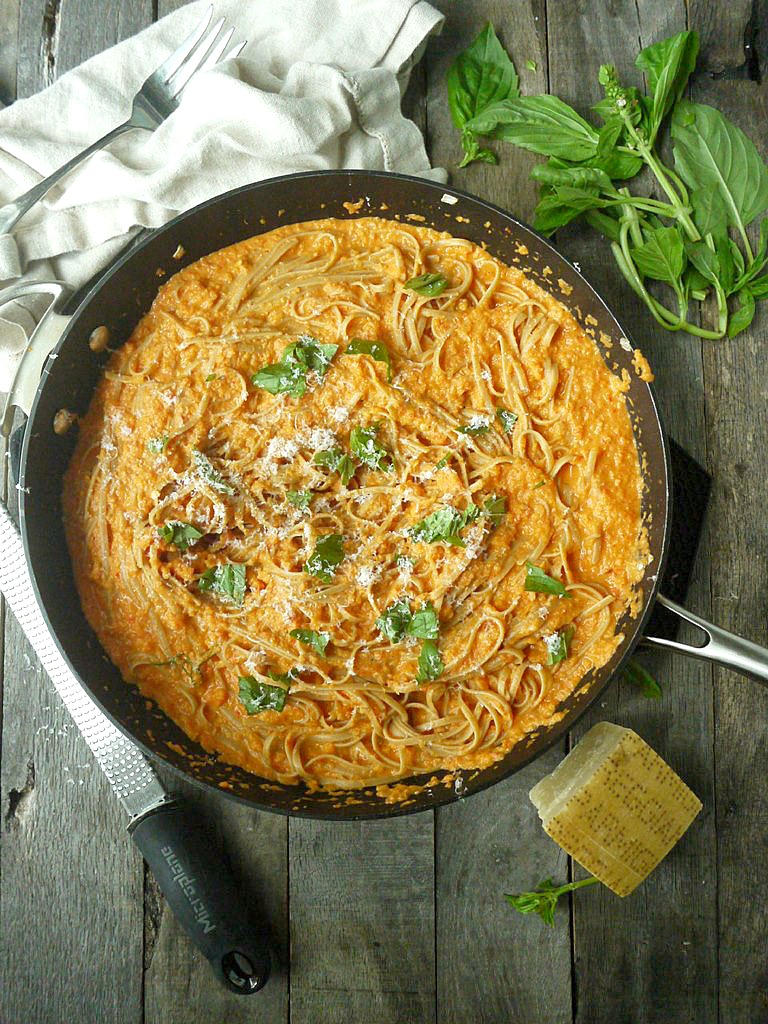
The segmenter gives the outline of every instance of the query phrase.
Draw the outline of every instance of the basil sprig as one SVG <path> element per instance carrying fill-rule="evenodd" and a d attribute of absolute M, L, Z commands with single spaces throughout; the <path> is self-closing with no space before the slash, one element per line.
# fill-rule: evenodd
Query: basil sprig
<path fill-rule="evenodd" d="M 320 579 L 324 582 L 330 584 L 338 568 L 344 559 L 343 538 L 341 534 L 329 534 L 318 538 L 314 551 L 304 565 L 304 572 Z"/>
<path fill-rule="evenodd" d="M 751 325 L 757 301 L 768 298 L 768 218 L 768 169 L 753 142 L 717 109 L 685 99 L 685 91 L 698 57 L 699 41 L 696 32 L 684 31 L 642 49 L 635 62 L 648 82 L 649 94 L 622 85 L 615 67 L 606 62 L 598 70 L 605 97 L 593 108 L 601 123 L 590 123 L 555 95 L 519 96 L 511 62 L 488 27 L 466 52 L 458 57 L 448 77 L 448 93 L 455 125 L 461 130 L 466 159 L 494 159 L 490 151 L 479 149 L 479 137 L 504 140 L 548 158 L 531 172 L 541 187 L 534 226 L 546 235 L 580 217 L 608 238 L 620 272 L 663 328 L 711 339 L 735 336 Z M 717 303 L 717 323 L 702 327 L 695 309 L 689 316 L 690 304 L 711 298 Z M 654 195 L 631 191 L 625 183 L 644 170 L 651 171 Z M 665 123 L 670 127 L 673 155 L 672 168 L 663 159 L 659 146 Z M 754 248 L 746 229 L 763 216 L 759 242 Z M 647 287 L 652 280 L 668 287 L 671 301 Z"/>
<path fill-rule="evenodd" d="M 317 652 L 320 656 L 324 656 L 327 647 L 330 640 L 330 635 L 326 632 L 315 631 L 306 629 L 292 629 L 289 635 L 305 645 L 310 647 Z"/>
<path fill-rule="evenodd" d="M 651 699 L 660 699 L 662 695 L 662 691 L 660 685 L 640 663 L 632 658 L 626 665 L 623 671 L 622 675 L 625 681 L 640 688 L 645 697 Z"/>
<path fill-rule="evenodd" d="M 448 279 L 441 273 L 424 273 L 405 282 L 404 287 L 422 296 L 429 297 L 436 297 L 443 293 L 449 284 Z"/>
<path fill-rule="evenodd" d="M 268 710 L 282 711 L 284 709 L 290 685 L 273 685 L 265 682 L 253 676 L 239 676 L 239 699 L 248 714 L 253 715 Z M 283 677 L 269 672 L 270 678 L 289 684 L 293 677 L 288 674 Z"/>
<path fill-rule="evenodd" d="M 204 572 L 198 581 L 198 586 L 201 591 L 215 593 L 230 600 L 235 606 L 242 606 L 246 589 L 246 568 L 244 564 L 228 563 L 221 563 L 210 568 Z"/>
<path fill-rule="evenodd" d="M 193 544 L 202 537 L 203 533 L 191 524 L 180 521 L 169 521 L 157 529 L 158 537 L 168 544 L 173 544 L 179 551 L 185 551 Z"/>
<path fill-rule="evenodd" d="M 350 448 L 352 452 L 362 464 L 373 470 L 391 472 L 395 466 L 387 449 L 376 440 L 379 426 L 375 424 L 366 428 L 355 426 L 350 433 Z"/>
<path fill-rule="evenodd" d="M 560 581 L 552 578 L 541 569 L 528 561 L 526 563 L 526 574 L 524 586 L 525 591 L 545 593 L 557 596 L 561 598 L 572 598 L 572 595 Z"/>
<path fill-rule="evenodd" d="M 375 360 L 384 363 L 386 366 L 387 382 L 391 382 L 392 378 L 391 363 L 391 357 L 386 345 L 381 342 L 355 338 L 350 340 L 344 354 L 351 355 L 367 355 L 371 357 Z"/>
<path fill-rule="evenodd" d="M 296 342 L 286 347 L 278 363 L 267 365 L 252 376 L 253 385 L 275 395 L 283 393 L 300 398 L 307 392 L 307 372 L 313 371 L 324 377 L 339 346 L 332 344 L 324 344 L 310 335 L 303 333 Z"/>

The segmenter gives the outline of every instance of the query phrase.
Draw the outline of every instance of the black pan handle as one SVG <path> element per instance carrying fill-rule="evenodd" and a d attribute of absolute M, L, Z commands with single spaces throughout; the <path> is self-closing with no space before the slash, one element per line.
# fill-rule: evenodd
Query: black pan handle
<path fill-rule="evenodd" d="M 237 886 L 225 856 L 196 820 L 179 803 L 169 802 L 151 811 L 129 826 L 130 834 L 146 860 L 175 915 L 191 939 L 212 964 L 217 975 L 230 990 L 242 994 L 252 994 L 264 986 L 270 974 L 270 954 L 266 929 L 252 920 L 245 898 Z"/>
<path fill-rule="evenodd" d="M 705 644 L 698 646 L 679 642 L 660 637 L 644 636 L 641 643 L 716 663 L 768 684 L 768 650 L 754 643 L 712 624 L 661 595 L 657 596 L 658 603 L 685 621 L 695 625 L 703 631 L 707 638 Z"/>

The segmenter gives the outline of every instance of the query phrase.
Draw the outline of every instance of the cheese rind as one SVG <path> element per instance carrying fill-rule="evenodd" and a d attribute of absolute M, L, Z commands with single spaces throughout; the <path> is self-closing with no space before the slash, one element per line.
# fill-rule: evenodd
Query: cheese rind
<path fill-rule="evenodd" d="M 633 731 L 610 723 L 600 723 L 593 728 L 551 774 L 539 782 L 529 794 L 540 815 L 545 831 L 580 864 L 620 896 L 629 895 L 657 865 L 680 838 L 702 808 L 701 802 L 659 755 Z"/>

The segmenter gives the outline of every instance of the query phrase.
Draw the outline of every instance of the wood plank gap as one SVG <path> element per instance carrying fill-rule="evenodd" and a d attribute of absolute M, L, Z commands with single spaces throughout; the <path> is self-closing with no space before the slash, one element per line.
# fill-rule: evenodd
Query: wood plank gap
<path fill-rule="evenodd" d="M 60 19 L 62 0 L 46 0 L 42 21 L 41 46 L 42 73 L 45 87 L 51 85 L 56 78 L 56 62 L 59 38 Z"/>

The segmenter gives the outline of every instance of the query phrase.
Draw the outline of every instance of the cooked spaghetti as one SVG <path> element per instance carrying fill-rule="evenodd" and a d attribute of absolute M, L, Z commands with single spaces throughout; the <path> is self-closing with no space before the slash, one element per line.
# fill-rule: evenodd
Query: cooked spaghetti
<path fill-rule="evenodd" d="M 641 474 L 622 382 L 606 366 L 596 344 L 554 297 L 471 242 L 421 227 L 366 217 L 287 225 L 202 258 L 168 280 L 126 344 L 113 354 L 84 421 L 65 483 L 65 519 L 77 583 L 86 615 L 117 668 L 206 749 L 267 779 L 345 788 L 382 784 L 427 771 L 479 767 L 498 759 L 533 728 L 554 719 L 558 706 L 590 669 L 604 665 L 620 642 L 619 619 L 634 606 L 648 555 L 641 520 Z"/>

